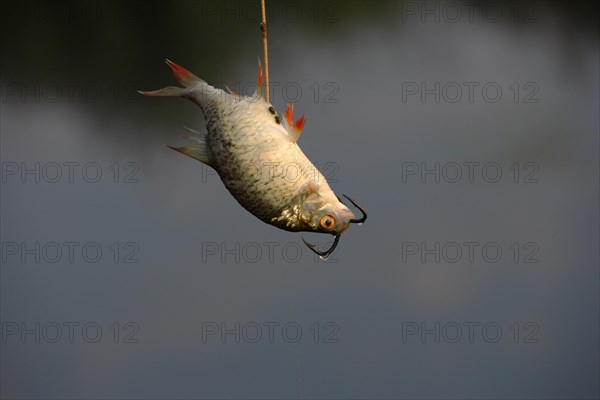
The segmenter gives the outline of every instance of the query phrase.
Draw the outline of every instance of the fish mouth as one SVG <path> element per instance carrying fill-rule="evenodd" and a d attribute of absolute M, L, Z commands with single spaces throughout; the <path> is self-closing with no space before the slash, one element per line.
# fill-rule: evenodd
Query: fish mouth
<path fill-rule="evenodd" d="M 356 223 L 360 225 L 365 222 L 367 218 L 367 214 L 363 207 L 356 203 L 353 199 L 346 195 L 342 195 L 347 199 L 363 214 L 362 217 L 357 219 L 353 213 L 349 209 L 342 201 L 338 196 L 338 199 L 340 202 L 347 210 L 341 209 L 346 213 L 353 216 L 348 218 L 342 227 L 344 228 L 339 230 L 335 233 L 331 233 L 335 236 L 333 243 L 329 249 L 325 251 L 319 251 L 316 246 L 309 243 L 303 238 L 302 239 L 307 247 L 321 258 L 321 259 L 326 260 L 333 252 L 337 246 L 339 242 L 341 236 L 348 228 L 350 223 Z"/>
<path fill-rule="evenodd" d="M 356 220 L 356 217 L 353 212 L 346 207 L 344 208 L 346 208 L 343 212 L 341 220 L 342 221 L 340 225 L 341 225 L 336 231 L 340 234 L 344 234 L 350 227 L 351 221 Z"/>
<path fill-rule="evenodd" d="M 344 194 L 343 196 L 351 202 L 363 215 L 360 219 L 356 219 L 352 213 L 353 217 L 353 218 L 349 220 L 349 223 L 356 223 L 360 225 L 364 223 L 365 222 L 367 218 L 367 214 L 363 207 L 350 197 Z"/>

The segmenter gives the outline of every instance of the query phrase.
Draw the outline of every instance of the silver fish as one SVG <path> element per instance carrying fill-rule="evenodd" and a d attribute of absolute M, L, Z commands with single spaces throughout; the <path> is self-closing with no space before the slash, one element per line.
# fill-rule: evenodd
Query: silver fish
<path fill-rule="evenodd" d="M 304 154 L 296 142 L 306 122 L 304 115 L 294 122 L 294 106 L 289 104 L 282 120 L 271 104 L 265 101 L 262 68 L 259 61 L 257 88 L 253 96 L 243 96 L 228 89 L 229 93 L 211 86 L 184 68 L 166 59 L 178 82 L 185 87 L 168 87 L 154 91 L 139 91 L 145 96 L 177 96 L 186 98 L 197 104 L 204 114 L 208 133 L 189 137 L 195 143 L 182 147 L 169 147 L 210 166 L 216 170 L 225 186 L 241 206 L 264 222 L 288 231 L 304 231 L 333 234 L 335 238 L 330 250 L 320 251 L 303 239 L 309 248 L 325 260 L 337 246 L 340 237 L 348 228 L 350 223 L 363 223 L 367 217 L 365 210 L 350 197 L 343 195 L 364 214 L 359 220 L 334 193 L 324 177 Z"/>

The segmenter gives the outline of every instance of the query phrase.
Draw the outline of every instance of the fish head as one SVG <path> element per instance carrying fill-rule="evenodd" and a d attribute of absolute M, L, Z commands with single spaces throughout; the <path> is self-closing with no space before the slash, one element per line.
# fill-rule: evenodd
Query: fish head
<path fill-rule="evenodd" d="M 307 228 L 306 230 L 312 232 L 327 233 L 335 235 L 344 233 L 348 228 L 351 220 L 355 219 L 355 216 L 350 209 L 339 200 L 331 190 L 326 193 L 313 193 L 306 197 L 302 205 L 302 219 Z"/>

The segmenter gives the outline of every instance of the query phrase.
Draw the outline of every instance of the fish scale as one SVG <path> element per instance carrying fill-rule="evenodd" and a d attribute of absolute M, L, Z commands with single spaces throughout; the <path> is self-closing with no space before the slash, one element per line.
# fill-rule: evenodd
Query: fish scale
<path fill-rule="evenodd" d="M 278 227 L 287 228 L 299 227 L 297 212 L 293 221 L 279 219 L 285 211 L 302 199 L 302 189 L 313 179 L 320 183 L 326 180 L 303 154 L 298 154 L 299 148 L 279 132 L 273 131 L 269 125 L 272 121 L 256 121 L 255 114 L 250 110 L 242 112 L 223 113 L 223 123 L 218 129 L 208 126 L 208 140 L 215 159 L 215 167 L 226 187 L 241 205 L 250 212 L 265 222 L 274 222 Z M 283 147 L 287 158 L 283 160 L 280 156 Z M 244 107 L 239 103 L 234 103 L 228 107 Z M 299 174 L 301 176 L 292 176 L 291 172 Z"/>
<path fill-rule="evenodd" d="M 265 101 L 262 80 L 262 69 L 259 63 L 259 78 L 254 96 L 242 96 L 232 91 L 228 93 L 211 86 L 184 68 L 167 60 L 176 78 L 184 87 L 168 87 L 156 91 L 139 93 L 151 96 L 177 96 L 190 99 L 200 107 L 205 116 L 207 132 L 190 138 L 196 143 L 187 146 L 170 148 L 213 167 L 228 190 L 241 206 L 264 222 L 285 230 L 328 233 L 336 236 L 334 244 L 328 252 L 322 253 L 307 243 L 311 249 L 323 257 L 328 256 L 337 244 L 340 235 L 346 231 L 350 223 L 363 222 L 366 218 L 364 210 L 351 199 L 347 198 L 364 213 L 362 220 L 357 220 L 348 207 L 341 202 L 331 189 L 325 178 L 304 154 L 296 142 L 305 124 L 304 115 L 294 123 L 293 105 L 288 105 L 284 118 L 280 118 L 272 106 Z"/>

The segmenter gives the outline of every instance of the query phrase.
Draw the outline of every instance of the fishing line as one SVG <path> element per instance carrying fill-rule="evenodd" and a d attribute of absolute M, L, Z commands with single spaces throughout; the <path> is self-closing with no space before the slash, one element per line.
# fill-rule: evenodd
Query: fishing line
<path fill-rule="evenodd" d="M 269 68 L 268 57 L 267 34 L 267 30 L 266 13 L 265 0 L 261 0 L 262 19 L 261 26 L 263 44 L 263 48 L 265 68 L 265 82 L 266 102 L 270 104 L 269 81 Z"/>

